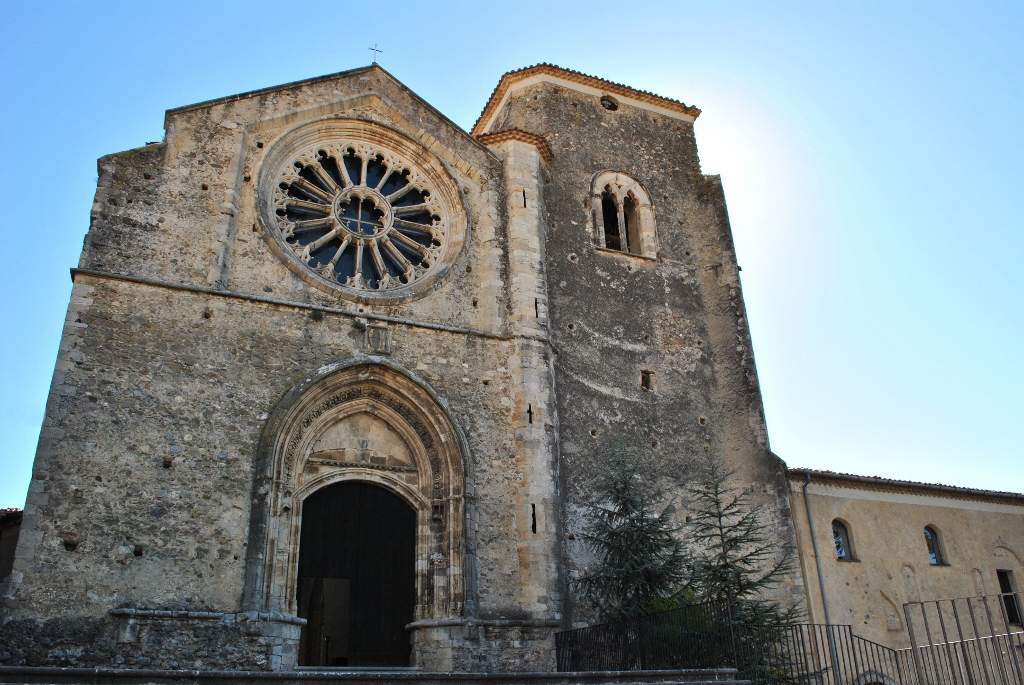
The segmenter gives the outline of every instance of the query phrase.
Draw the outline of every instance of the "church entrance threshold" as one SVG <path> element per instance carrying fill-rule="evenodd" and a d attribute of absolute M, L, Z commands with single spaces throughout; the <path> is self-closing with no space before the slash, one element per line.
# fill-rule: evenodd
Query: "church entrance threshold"
<path fill-rule="evenodd" d="M 411 650 L 410 638 L 405 626 L 413 620 L 415 597 L 415 555 L 416 513 L 403 499 L 383 488 L 365 483 L 345 482 L 327 486 L 311 494 L 303 503 L 297 592 L 299 616 L 308 620 L 301 634 L 299 664 L 305 666 L 392 667 L 409 665 Z"/>

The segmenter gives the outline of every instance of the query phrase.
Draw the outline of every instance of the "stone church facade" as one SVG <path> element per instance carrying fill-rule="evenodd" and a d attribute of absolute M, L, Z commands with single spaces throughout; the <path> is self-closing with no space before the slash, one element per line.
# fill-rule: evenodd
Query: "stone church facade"
<path fill-rule="evenodd" d="M 471 134 L 460 129 L 377 65 L 167 111 L 165 141 L 100 159 L 97 193 L 67 315 L 12 571 L 3 588 L 3 637 L 24 663 L 173 668 L 291 669 L 297 665 L 412 665 L 429 670 L 552 670 L 554 632 L 592 619 L 569 586 L 589 558 L 579 538 L 594 472 L 618 451 L 644 463 L 669 496 L 682 491 L 698 457 L 708 451 L 726 463 L 763 506 L 781 549 L 795 544 L 784 467 L 769 449 L 721 180 L 701 173 L 692 124 L 700 111 L 679 102 L 545 64 L 504 75 Z M 802 582 L 796 570 L 779 590 L 789 601 L 803 601 Z"/>

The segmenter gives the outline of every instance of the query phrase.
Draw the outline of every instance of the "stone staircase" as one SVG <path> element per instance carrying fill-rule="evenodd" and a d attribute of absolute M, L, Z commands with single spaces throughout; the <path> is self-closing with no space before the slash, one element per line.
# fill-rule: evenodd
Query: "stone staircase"
<path fill-rule="evenodd" d="M 0 683 L 24 685 L 306 685 L 314 684 L 321 685 L 674 685 L 678 684 L 697 685 L 724 682 L 749 685 L 749 681 L 737 681 L 735 669 L 700 669 L 661 671 L 576 672 L 468 673 L 425 672 L 411 669 L 377 670 L 307 669 L 283 672 L 133 670 L 121 669 L 96 669 L 49 667 L 0 667 Z"/>

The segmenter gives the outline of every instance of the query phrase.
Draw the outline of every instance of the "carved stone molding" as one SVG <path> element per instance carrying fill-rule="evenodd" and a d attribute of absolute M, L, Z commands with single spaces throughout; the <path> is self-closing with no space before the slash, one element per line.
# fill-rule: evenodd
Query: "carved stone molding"
<path fill-rule="evenodd" d="M 464 542 L 468 452 L 464 438 L 437 397 L 408 373 L 378 358 L 371 362 L 355 361 L 322 369 L 288 393 L 269 420 L 261 442 L 250 537 L 245 604 L 248 610 L 273 611 L 294 614 L 297 610 L 296 585 L 303 500 L 318 489 L 342 481 L 362 481 L 383 487 L 403 498 L 417 513 L 416 559 L 417 620 L 461 616 L 466 599 L 467 554 Z M 372 433 L 377 443 L 361 438 Z"/>

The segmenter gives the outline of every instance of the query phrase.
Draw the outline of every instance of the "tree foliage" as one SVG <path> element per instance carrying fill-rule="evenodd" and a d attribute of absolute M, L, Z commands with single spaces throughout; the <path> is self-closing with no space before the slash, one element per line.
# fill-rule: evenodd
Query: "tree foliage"
<path fill-rule="evenodd" d="M 580 536 L 597 557 L 597 563 L 591 571 L 573 582 L 574 589 L 588 599 L 606 620 L 641 615 L 658 608 L 685 586 L 687 562 L 678 527 L 674 522 L 675 508 L 671 502 L 656 512 L 656 495 L 650 484 L 624 454 L 618 453 L 599 475 L 595 485 L 596 501 L 588 507 L 591 520 L 589 529 Z"/>
<path fill-rule="evenodd" d="M 581 537 L 598 559 L 590 571 L 572 583 L 573 589 L 592 603 L 604 620 L 635 616 L 698 602 L 721 600 L 729 602 L 734 622 L 759 625 L 793 623 L 798 617 L 795 611 L 768 596 L 793 567 L 793 549 L 779 547 L 777 538 L 769 533 L 762 506 L 754 506 L 749 492 L 729 484 L 734 475 L 709 454 L 700 461 L 696 476 L 687 488 L 689 495 L 685 545 L 681 527 L 675 523 L 676 507 L 671 502 L 657 512 L 657 496 L 641 469 L 624 454 L 618 453 L 599 474 L 594 487 L 595 501 L 588 506 L 590 527 Z"/>
<path fill-rule="evenodd" d="M 709 454 L 702 462 L 700 476 L 688 486 L 690 522 L 688 532 L 691 545 L 695 547 L 693 571 L 689 582 L 699 601 L 724 600 L 731 604 L 734 621 L 747 624 L 782 624 L 794 622 L 798 617 L 793 609 L 766 596 L 793 567 L 793 549 L 787 546 L 780 548 L 776 537 L 769 534 L 762 507 L 753 505 L 749 491 L 728 485 L 735 472 L 727 470 Z"/>

